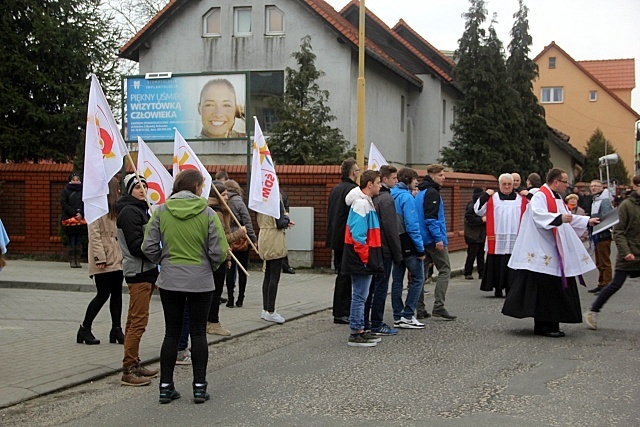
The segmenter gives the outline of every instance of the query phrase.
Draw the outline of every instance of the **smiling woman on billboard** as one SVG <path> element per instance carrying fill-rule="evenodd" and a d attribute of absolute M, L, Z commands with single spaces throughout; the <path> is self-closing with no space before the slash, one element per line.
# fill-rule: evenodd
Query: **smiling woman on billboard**
<path fill-rule="evenodd" d="M 208 81 L 202 88 L 198 105 L 198 112 L 201 116 L 202 128 L 198 138 L 225 138 L 244 137 L 246 134 L 244 113 L 243 109 L 237 101 L 236 91 L 233 85 L 229 80 L 222 78 L 217 78 Z"/>

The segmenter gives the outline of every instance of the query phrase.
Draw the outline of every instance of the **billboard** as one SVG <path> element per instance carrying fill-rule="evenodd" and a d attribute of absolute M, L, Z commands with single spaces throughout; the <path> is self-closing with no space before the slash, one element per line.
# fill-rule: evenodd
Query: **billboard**
<path fill-rule="evenodd" d="M 156 79 L 147 79 L 143 76 L 130 76 L 125 78 L 126 132 L 126 141 L 136 142 L 139 137 L 147 141 L 174 141 L 174 126 L 188 140 L 237 139 L 246 137 L 246 110 L 248 103 L 247 73 L 231 73 L 217 74 L 174 75 L 170 78 Z"/>

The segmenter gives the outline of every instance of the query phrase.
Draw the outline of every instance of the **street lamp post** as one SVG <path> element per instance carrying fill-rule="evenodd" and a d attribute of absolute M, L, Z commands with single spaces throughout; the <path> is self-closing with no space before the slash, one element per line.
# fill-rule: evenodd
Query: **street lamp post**
<path fill-rule="evenodd" d="M 359 15 L 359 72 L 357 84 L 357 104 L 358 102 L 357 121 L 356 150 L 356 160 L 361 169 L 364 170 L 364 143 L 365 121 L 365 78 L 364 74 L 365 48 L 365 19 L 366 13 L 365 0 L 360 0 Z M 360 178 L 358 177 L 358 183 Z"/>

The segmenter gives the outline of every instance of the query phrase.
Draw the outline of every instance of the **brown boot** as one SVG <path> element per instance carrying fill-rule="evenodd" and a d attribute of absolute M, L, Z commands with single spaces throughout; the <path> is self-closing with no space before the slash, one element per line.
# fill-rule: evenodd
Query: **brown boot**
<path fill-rule="evenodd" d="M 209 334 L 225 336 L 230 336 L 231 332 L 221 326 L 220 322 L 207 322 L 207 333 Z"/>
<path fill-rule="evenodd" d="M 148 369 L 142 366 L 139 360 L 138 362 L 134 367 L 135 370 L 138 376 L 146 378 L 154 378 L 158 375 L 159 371 L 158 369 Z"/>
<path fill-rule="evenodd" d="M 149 385 L 152 381 L 148 378 L 138 375 L 136 368 L 136 366 L 130 366 L 132 367 L 124 368 L 121 380 L 121 384 L 127 386 L 142 386 Z"/>

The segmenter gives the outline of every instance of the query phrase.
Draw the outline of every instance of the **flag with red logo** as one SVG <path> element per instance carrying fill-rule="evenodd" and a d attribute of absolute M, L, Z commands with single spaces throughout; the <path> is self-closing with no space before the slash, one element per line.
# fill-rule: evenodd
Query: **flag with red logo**
<path fill-rule="evenodd" d="M 122 167 L 122 158 L 128 151 L 99 82 L 96 76 L 92 74 L 88 108 L 85 145 L 83 188 L 83 198 L 86 222 L 91 223 L 109 212 L 107 199 L 108 189 L 108 183 L 111 179 Z"/>
<path fill-rule="evenodd" d="M 212 179 L 209 173 L 188 144 L 176 128 L 174 128 L 175 132 L 173 162 L 173 175 L 174 179 L 180 171 L 190 169 L 199 170 L 204 178 L 204 187 L 201 196 L 207 198 L 211 187 Z"/>
<path fill-rule="evenodd" d="M 275 170 L 275 166 L 256 116 L 254 119 L 255 124 L 250 188 L 249 200 L 248 207 L 253 210 L 278 219 L 280 218 L 280 196 L 279 185 Z"/>
<path fill-rule="evenodd" d="M 164 203 L 171 193 L 174 181 L 171 175 L 164 166 L 158 159 L 142 138 L 138 137 L 138 151 L 137 168 L 140 175 L 146 179 L 148 187 L 147 192 L 147 197 L 152 209 Z"/>

